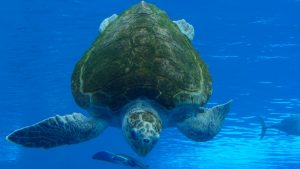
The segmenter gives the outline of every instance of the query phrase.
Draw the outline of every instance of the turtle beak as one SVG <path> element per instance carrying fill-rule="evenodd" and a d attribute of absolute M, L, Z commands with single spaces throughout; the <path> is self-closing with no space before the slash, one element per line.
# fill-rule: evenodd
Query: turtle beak
<path fill-rule="evenodd" d="M 158 141 L 158 140 L 160 137 L 160 133 L 152 133 L 150 136 L 149 133 L 143 133 L 142 131 L 138 131 L 136 134 L 138 135 L 138 139 L 136 140 L 131 140 L 131 142 L 129 143 L 134 150 L 135 152 L 141 156 L 146 156 L 153 148 Z"/>

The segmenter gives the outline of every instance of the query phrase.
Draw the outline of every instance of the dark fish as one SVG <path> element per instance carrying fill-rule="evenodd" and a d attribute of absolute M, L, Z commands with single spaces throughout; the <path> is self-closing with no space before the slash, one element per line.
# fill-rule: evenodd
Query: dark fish
<path fill-rule="evenodd" d="M 264 121 L 261 117 L 258 117 L 260 121 L 262 128 L 260 139 L 264 139 L 263 138 L 266 132 L 267 128 L 273 128 L 284 132 L 288 134 L 289 135 L 293 135 L 300 136 L 300 115 L 293 115 L 284 119 L 279 123 L 274 124 L 270 126 L 266 126 L 265 122 Z"/>
<path fill-rule="evenodd" d="M 149 167 L 149 166 L 142 163 L 129 156 L 120 154 L 116 154 L 105 151 L 102 151 L 95 154 L 94 154 L 92 158 L 98 160 L 106 161 L 108 162 L 117 164 L 122 165 L 128 166 L 133 168 L 148 169 Z"/>

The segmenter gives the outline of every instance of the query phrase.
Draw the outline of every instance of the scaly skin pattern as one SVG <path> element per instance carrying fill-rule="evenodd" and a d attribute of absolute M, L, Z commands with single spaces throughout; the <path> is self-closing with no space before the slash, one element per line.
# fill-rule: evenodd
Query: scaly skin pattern
<path fill-rule="evenodd" d="M 76 103 L 83 108 L 95 111 L 99 107 L 108 107 L 116 113 L 123 106 L 133 100 L 140 97 L 144 97 L 155 101 L 168 109 L 171 109 L 180 104 L 196 104 L 201 106 L 205 104 L 212 93 L 211 78 L 206 65 L 192 46 L 191 42 L 168 17 L 165 12 L 152 5 L 143 2 L 134 6 L 120 15 L 116 20 L 109 24 L 107 28 L 99 35 L 91 47 L 77 64 L 74 70 L 72 78 L 72 90 Z"/>
<path fill-rule="evenodd" d="M 83 142 L 91 139 L 96 137 L 105 130 L 108 125 L 108 121 L 97 119 L 91 119 L 86 117 L 79 113 L 74 113 L 68 115 L 62 116 L 56 115 L 58 116 L 51 117 L 33 125 L 32 125 L 19 129 L 8 135 L 6 139 L 14 143 L 22 145 L 26 147 L 45 148 L 50 148 L 68 144 L 74 144 Z"/>
<path fill-rule="evenodd" d="M 162 123 L 159 117 L 158 117 L 154 114 L 150 112 L 144 112 L 140 111 L 142 112 L 132 112 L 125 116 L 123 120 L 123 124 L 122 127 L 124 135 L 130 146 L 140 155 L 144 156 L 150 152 L 159 139 L 160 138 L 160 134 L 162 127 Z"/>

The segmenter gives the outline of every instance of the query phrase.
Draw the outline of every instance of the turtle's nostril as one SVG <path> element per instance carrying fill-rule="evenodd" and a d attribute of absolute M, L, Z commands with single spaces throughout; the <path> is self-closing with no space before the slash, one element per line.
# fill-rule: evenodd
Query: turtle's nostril
<path fill-rule="evenodd" d="M 143 140 L 145 143 L 149 143 L 151 141 L 148 139 L 144 139 Z"/>

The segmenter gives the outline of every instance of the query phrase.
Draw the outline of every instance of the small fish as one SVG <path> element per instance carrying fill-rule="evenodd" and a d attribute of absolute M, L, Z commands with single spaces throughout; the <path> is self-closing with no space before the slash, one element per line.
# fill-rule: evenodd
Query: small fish
<path fill-rule="evenodd" d="M 93 155 L 92 159 L 106 161 L 108 162 L 117 164 L 122 165 L 128 166 L 133 168 L 148 169 L 149 169 L 149 166 L 142 163 L 129 156 L 120 154 L 116 154 L 105 151 L 101 151 Z"/>
<path fill-rule="evenodd" d="M 270 126 L 266 126 L 265 122 L 264 122 L 263 118 L 259 117 L 258 117 L 260 121 L 262 128 L 261 134 L 260 136 L 260 140 L 262 140 L 266 132 L 267 128 L 273 128 L 284 132 L 290 135 L 300 136 L 300 115 L 293 115 L 284 119 L 279 123 L 274 124 Z"/>

